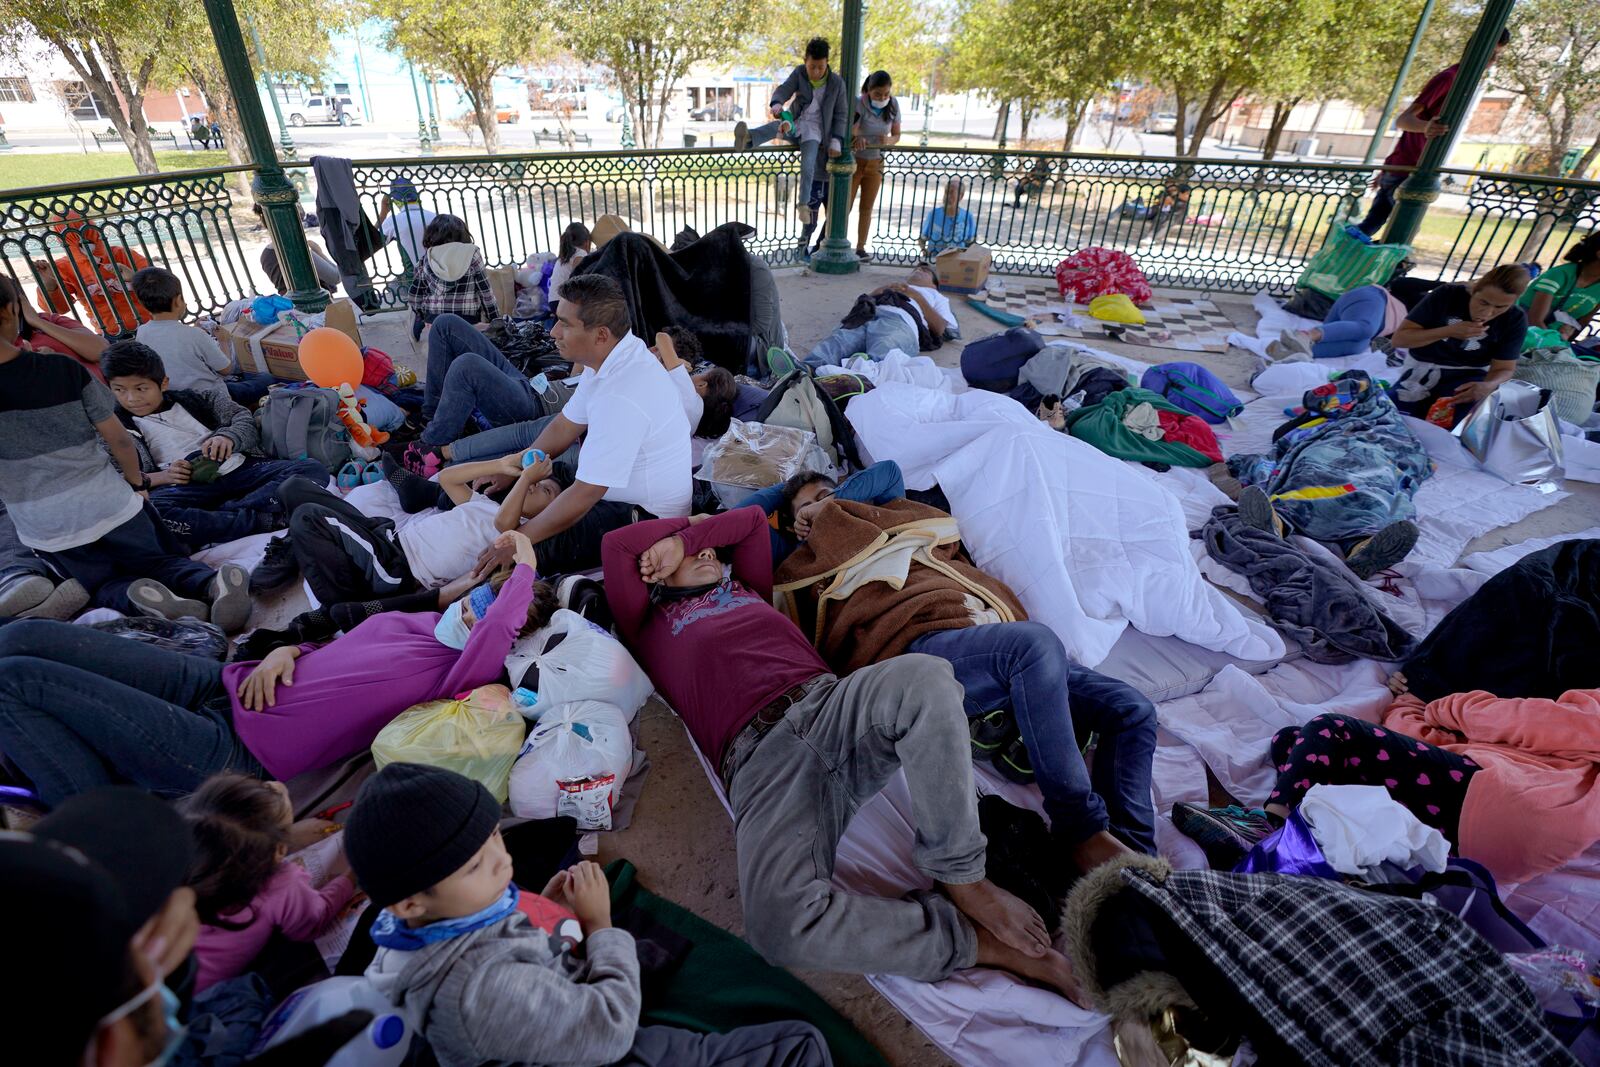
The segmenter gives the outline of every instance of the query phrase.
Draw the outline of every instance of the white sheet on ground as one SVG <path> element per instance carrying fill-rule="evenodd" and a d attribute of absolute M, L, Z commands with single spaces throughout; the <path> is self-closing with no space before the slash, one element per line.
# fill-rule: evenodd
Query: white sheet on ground
<path fill-rule="evenodd" d="M 824 375 L 831 373 L 856 373 L 878 385 L 895 382 L 952 392 L 962 391 L 967 387 L 958 370 L 952 374 L 952 369 L 939 366 L 928 356 L 910 355 L 898 349 L 892 349 L 879 360 L 862 355 L 851 358 L 842 366 L 824 366 L 818 373 Z"/>
<path fill-rule="evenodd" d="M 1230 333 L 1227 338 L 1229 344 L 1251 351 L 1266 360 L 1266 344 L 1277 337 L 1284 329 L 1309 329 L 1318 326 L 1320 322 L 1294 315 L 1284 310 L 1267 291 L 1259 291 L 1254 298 L 1253 306 L 1259 317 L 1255 336 L 1238 332 Z"/>
<path fill-rule="evenodd" d="M 1273 659 L 1286 652 L 1280 636 L 1246 614 L 1202 578 L 1190 553 L 1188 528 L 1180 502 L 1148 473 L 1044 425 L 1009 398 L 977 390 L 955 395 L 890 383 L 852 401 L 847 414 L 873 458 L 897 460 L 910 488 L 926 488 L 937 481 L 949 498 L 965 544 L 980 568 L 1008 583 L 1034 619 L 1052 627 L 1076 661 L 1092 666 L 1103 660 L 1127 624 L 1152 635 L 1180 635 L 1186 641 L 1245 659 Z"/>

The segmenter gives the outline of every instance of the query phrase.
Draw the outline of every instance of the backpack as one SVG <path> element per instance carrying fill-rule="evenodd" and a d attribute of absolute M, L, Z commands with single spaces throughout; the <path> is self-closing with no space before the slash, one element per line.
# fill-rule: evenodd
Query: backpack
<path fill-rule="evenodd" d="M 332 474 L 353 457 L 349 437 L 339 417 L 341 399 L 334 389 L 287 387 L 270 390 L 259 412 L 263 447 L 273 458 L 289 460 L 309 458 L 321 463 Z"/>
<path fill-rule="evenodd" d="M 1227 386 L 1213 372 L 1198 364 L 1187 362 L 1170 362 L 1151 367 L 1142 377 L 1140 387 L 1163 396 L 1176 406 L 1194 414 L 1212 424 L 1220 424 L 1243 410 L 1243 405 Z"/>
<path fill-rule="evenodd" d="M 1043 339 L 1034 330 L 1018 326 L 970 342 L 961 353 L 960 362 L 962 375 L 973 388 L 1004 393 L 1016 387 L 1022 366 L 1045 347 Z"/>
<path fill-rule="evenodd" d="M 758 412 L 755 421 L 766 424 L 809 431 L 814 434 L 819 445 L 840 474 L 862 466 L 852 428 L 835 402 L 805 368 L 788 373 L 774 385 Z"/>

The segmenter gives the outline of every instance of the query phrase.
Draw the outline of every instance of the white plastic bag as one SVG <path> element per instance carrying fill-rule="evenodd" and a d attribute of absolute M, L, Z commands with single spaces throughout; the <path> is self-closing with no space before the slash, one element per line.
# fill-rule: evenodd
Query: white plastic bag
<path fill-rule="evenodd" d="M 553 706 L 545 712 L 523 746 L 510 777 L 510 805 L 515 815 L 526 818 L 550 818 L 562 815 L 574 816 L 580 830 L 611 829 L 611 810 L 631 769 L 633 746 L 626 716 L 614 705 L 591 700 Z"/>
<path fill-rule="evenodd" d="M 616 706 L 630 723 L 655 687 L 620 641 L 575 611 L 559 609 L 546 627 L 515 641 L 504 663 L 513 686 L 534 688 L 540 696 L 529 717 L 536 718 L 547 708 L 579 701 L 599 701 Z M 563 635 L 559 644 L 545 652 L 554 638 Z M 536 685 L 528 668 L 538 666 Z"/>

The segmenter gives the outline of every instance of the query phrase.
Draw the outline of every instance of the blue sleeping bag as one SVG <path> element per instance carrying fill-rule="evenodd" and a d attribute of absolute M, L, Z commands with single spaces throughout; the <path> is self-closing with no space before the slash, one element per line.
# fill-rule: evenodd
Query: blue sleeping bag
<path fill-rule="evenodd" d="M 1220 378 L 1203 366 L 1190 362 L 1169 362 L 1152 367 L 1144 373 L 1140 383 L 1141 388 L 1160 395 L 1176 406 L 1199 417 L 1208 423 L 1215 425 L 1224 423 L 1228 417 L 1242 411 L 1243 405 Z"/>

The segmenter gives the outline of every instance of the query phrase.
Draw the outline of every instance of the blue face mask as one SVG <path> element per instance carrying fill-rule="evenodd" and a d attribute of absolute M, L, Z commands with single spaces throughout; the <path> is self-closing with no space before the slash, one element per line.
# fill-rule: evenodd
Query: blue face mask
<path fill-rule="evenodd" d="M 464 650 L 471 631 L 463 619 L 462 610 L 464 601 L 458 600 L 442 612 L 434 632 L 436 639 L 443 645 L 458 650 Z"/>
<path fill-rule="evenodd" d="M 138 1010 L 153 997 L 160 996 L 163 1009 L 163 1019 L 167 1036 L 166 1045 L 145 1067 L 164 1067 L 177 1052 L 187 1033 L 187 1027 L 181 1025 L 179 1020 L 180 1000 L 159 978 L 154 984 L 148 987 L 100 1020 L 97 1030 L 116 1022 Z"/>

